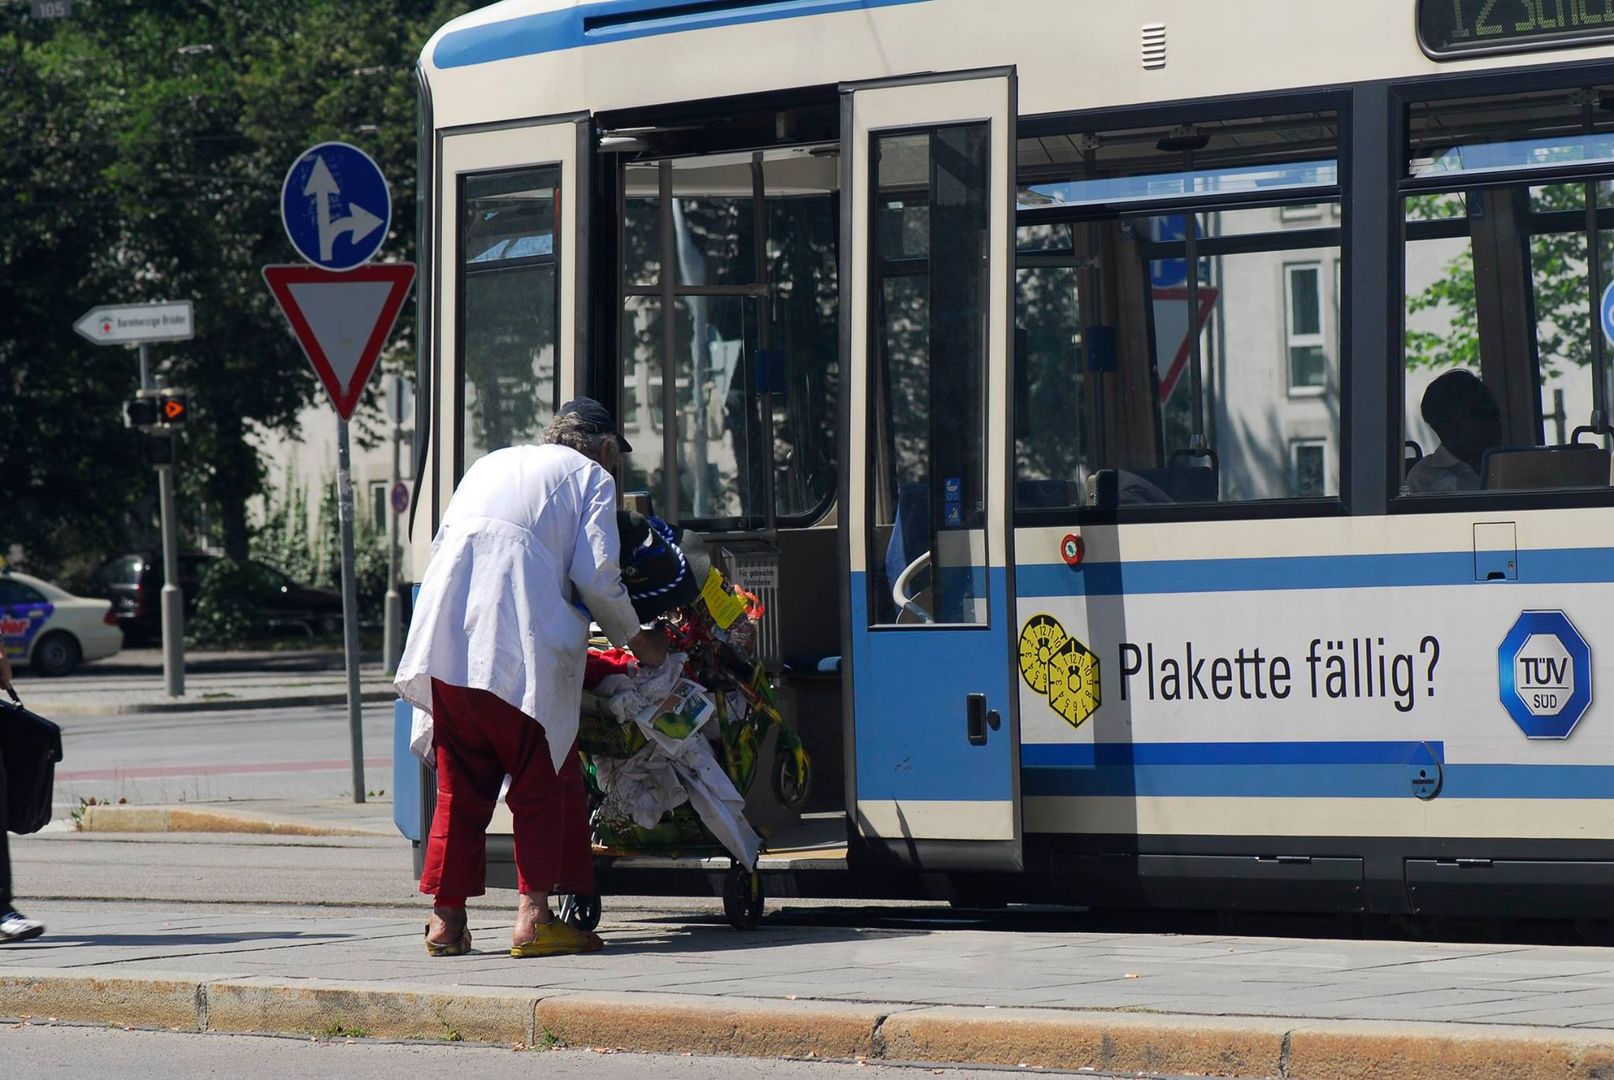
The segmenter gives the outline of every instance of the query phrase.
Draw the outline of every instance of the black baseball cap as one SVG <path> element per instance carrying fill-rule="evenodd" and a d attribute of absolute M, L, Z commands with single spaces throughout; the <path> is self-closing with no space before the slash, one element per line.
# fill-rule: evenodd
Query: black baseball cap
<path fill-rule="evenodd" d="M 622 452 L 631 453 L 633 448 L 626 438 L 617 430 L 615 420 L 609 411 L 597 400 L 586 396 L 576 398 L 562 405 L 558 415 L 574 415 L 585 423 L 596 434 L 609 434 L 615 436 Z"/>

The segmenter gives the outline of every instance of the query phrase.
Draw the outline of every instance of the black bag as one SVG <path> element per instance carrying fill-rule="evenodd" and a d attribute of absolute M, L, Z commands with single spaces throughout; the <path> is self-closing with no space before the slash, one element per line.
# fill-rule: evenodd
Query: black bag
<path fill-rule="evenodd" d="M 51 820 L 55 764 L 63 759 L 60 726 L 21 706 L 0 700 L 0 757 L 4 767 L 7 823 L 10 833 L 29 834 L 39 831 Z"/>

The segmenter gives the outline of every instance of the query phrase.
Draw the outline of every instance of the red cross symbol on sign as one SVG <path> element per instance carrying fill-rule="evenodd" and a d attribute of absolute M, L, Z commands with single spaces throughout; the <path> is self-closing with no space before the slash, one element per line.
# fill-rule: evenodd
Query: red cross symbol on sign
<path fill-rule="evenodd" d="M 112 328 L 110 321 L 104 321 L 101 328 L 103 333 L 110 333 Z"/>

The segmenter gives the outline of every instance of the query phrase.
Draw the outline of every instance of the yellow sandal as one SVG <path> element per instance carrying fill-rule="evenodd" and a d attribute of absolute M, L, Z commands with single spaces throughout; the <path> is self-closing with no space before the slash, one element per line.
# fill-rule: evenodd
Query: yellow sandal
<path fill-rule="evenodd" d="M 599 952 L 605 944 L 596 933 L 582 931 L 561 920 L 557 919 L 551 922 L 539 924 L 533 939 L 525 943 L 511 946 L 510 955 L 515 958 L 530 958 Z"/>
<path fill-rule="evenodd" d="M 435 943 L 429 939 L 430 927 L 429 922 L 425 928 L 426 939 L 425 944 L 429 956 L 436 957 L 447 957 L 464 955 L 470 953 L 472 940 L 468 925 L 464 931 L 459 941 L 444 943 Z"/>

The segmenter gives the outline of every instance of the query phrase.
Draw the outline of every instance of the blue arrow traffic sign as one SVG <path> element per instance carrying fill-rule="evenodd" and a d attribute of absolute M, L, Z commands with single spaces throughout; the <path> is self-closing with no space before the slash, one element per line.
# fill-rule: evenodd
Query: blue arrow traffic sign
<path fill-rule="evenodd" d="M 1523 611 L 1498 648 L 1498 672 L 1501 703 L 1526 737 L 1534 739 L 1566 739 L 1590 706 L 1592 698 L 1592 669 L 1589 645 L 1562 611 Z"/>
<path fill-rule="evenodd" d="M 302 257 L 316 266 L 333 271 L 348 271 L 369 261 L 378 252 L 386 236 L 391 216 L 390 194 L 382 171 L 366 153 L 346 143 L 330 142 L 315 145 L 298 157 L 286 174 L 282 192 L 282 217 L 287 235 Z"/>
<path fill-rule="evenodd" d="M 1610 343 L 1614 343 L 1614 283 L 1611 283 L 1604 291 L 1601 298 L 1600 309 L 1601 323 L 1605 336 Z"/>

